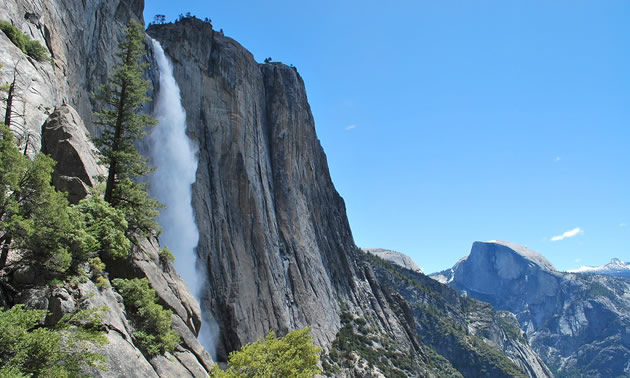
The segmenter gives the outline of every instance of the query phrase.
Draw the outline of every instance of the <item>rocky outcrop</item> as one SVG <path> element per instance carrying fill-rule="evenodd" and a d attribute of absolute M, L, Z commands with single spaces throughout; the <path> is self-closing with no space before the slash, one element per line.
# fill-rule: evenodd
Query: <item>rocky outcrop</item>
<path fill-rule="evenodd" d="M 89 188 L 95 186 L 97 182 L 97 176 L 107 174 L 105 168 L 98 164 L 98 159 L 95 148 L 89 138 L 89 134 L 77 112 L 70 105 L 62 105 L 54 110 L 42 127 L 42 152 L 49 155 L 57 162 L 53 175 L 53 183 L 57 189 L 68 193 L 68 198 L 71 203 L 77 203 L 89 193 Z"/>
<path fill-rule="evenodd" d="M 470 296 L 490 303 L 497 309 L 506 310 L 515 314 L 531 346 L 550 367 L 562 374 L 604 377 L 624 375 L 630 370 L 630 281 L 622 278 L 597 275 L 563 273 L 556 271 L 550 263 L 539 254 L 505 242 L 475 242 L 469 255 L 458 263 L 452 270 L 449 284 Z"/>
<path fill-rule="evenodd" d="M 0 278 L 0 291 L 8 306 L 21 302 L 29 308 L 49 310 L 45 324 L 54 325 L 65 315 L 80 309 L 94 309 L 106 307 L 103 313 L 102 325 L 108 344 L 97 350 L 107 358 L 105 365 L 106 370 L 95 370 L 88 372 L 94 377 L 114 377 L 127 376 L 132 377 L 185 376 L 206 377 L 213 364 L 212 360 L 205 349 L 198 343 L 197 336 L 199 331 L 201 315 L 199 306 L 180 277 L 176 273 L 170 261 L 160 258 L 157 240 L 140 238 L 138 246 L 134 246 L 128 259 L 115 263 L 111 262 L 108 268 L 116 277 L 137 278 L 147 278 L 158 295 L 161 304 L 172 311 L 172 319 L 173 329 L 181 336 L 181 343 L 172 354 L 167 353 L 163 356 L 147 356 L 135 345 L 132 336 L 134 329 L 129 318 L 130 314 L 123 304 L 121 296 L 109 285 L 96 286 L 92 280 L 85 279 L 73 282 L 61 283 L 51 283 L 50 274 L 33 265 L 23 265 L 19 260 L 2 271 Z"/>
<path fill-rule="evenodd" d="M 137 278 L 147 278 L 156 292 L 162 305 L 173 312 L 172 327 L 182 338 L 182 342 L 171 357 L 169 354 L 153 357 L 147 361 L 155 368 L 157 376 L 187 376 L 204 377 L 212 367 L 213 362 L 207 351 L 203 348 L 197 339 L 201 324 L 201 313 L 199 305 L 190 292 L 183 280 L 176 272 L 171 262 L 167 259 L 160 257 L 158 240 L 151 238 L 139 238 L 139 245 L 132 248 L 131 255 L 128 260 L 120 263 L 109 262 L 108 268 L 116 277 Z M 116 357 L 112 356 L 108 363 L 115 366 L 128 358 L 120 355 Z M 182 372 L 188 371 L 188 375 L 169 375 L 177 371 Z M 114 370 L 114 375 L 106 372 L 107 376 L 117 376 L 121 370 Z M 125 320 L 127 315 L 123 314 L 120 318 Z"/>
<path fill-rule="evenodd" d="M 395 251 L 378 248 L 361 248 L 365 252 L 370 253 L 394 264 L 398 265 L 402 267 L 419 273 L 423 273 L 420 267 L 408 256 L 402 253 Z"/>

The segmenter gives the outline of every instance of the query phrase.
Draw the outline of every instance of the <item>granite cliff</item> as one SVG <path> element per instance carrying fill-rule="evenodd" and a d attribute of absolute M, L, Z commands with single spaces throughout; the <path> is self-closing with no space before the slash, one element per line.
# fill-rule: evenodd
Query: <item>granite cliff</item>
<path fill-rule="evenodd" d="M 97 132 L 92 122 L 90 95 L 105 79 L 115 60 L 116 47 L 129 19 L 142 20 L 143 0 L 101 1 L 3 1 L 0 20 L 13 24 L 30 38 L 43 43 L 52 61 L 38 61 L 29 57 L 13 44 L 4 33 L 0 33 L 0 81 L 5 84 L 16 78 L 14 107 L 16 111 L 10 126 L 23 150 L 32 155 L 40 151 L 50 155 L 58 162 L 53 177 L 53 184 L 60 190 L 69 192 L 69 201 L 76 203 L 87 194 L 94 181 L 93 177 L 105 171 L 98 163 L 88 134 Z M 51 311 L 46 321 L 51 322 L 79 308 L 109 307 L 102 325 L 109 343 L 101 352 L 107 357 L 106 371 L 92 371 L 90 375 L 107 377 L 124 376 L 148 377 L 167 376 L 205 376 L 214 363 L 197 340 L 201 321 L 200 307 L 169 261 L 160 258 L 157 239 L 141 238 L 125 262 L 109 266 L 109 277 L 147 278 L 157 292 L 161 304 L 172 311 L 173 328 L 183 339 L 173 354 L 151 357 L 143 354 L 132 341 L 133 327 L 120 295 L 110 288 L 99 288 L 90 280 L 69 283 L 51 283 L 45 279 L 47 273 L 13 259 L 0 273 L 0 305 L 4 307 L 23 302 L 27 307 Z M 4 115 L 7 102 L 1 101 L 0 109 Z"/>
<path fill-rule="evenodd" d="M 630 370 L 630 300 L 630 283 L 627 279 L 601 275 L 558 272 L 542 255 L 523 247 L 506 242 L 494 241 L 490 242 L 475 242 L 469 255 L 458 262 L 452 269 L 433 275 L 439 281 L 446 282 L 469 296 L 492 304 L 496 309 L 509 311 L 515 314 L 532 348 L 558 376 L 587 376 L 598 377 L 625 376 Z"/>
<path fill-rule="evenodd" d="M 181 99 L 187 114 L 188 133 L 199 147 L 199 166 L 193 190 L 193 203 L 200 233 L 197 251 L 206 273 L 201 308 L 216 319 L 220 330 L 217 348 L 219 360 L 225 359 L 227 353 L 263 335 L 270 329 L 283 333 L 291 329 L 312 326 L 315 341 L 329 353 L 324 357 L 326 373 L 362 376 L 374 373 L 429 376 L 444 373 L 430 358 L 430 347 L 421 341 L 406 299 L 398 294 L 392 285 L 383 286 L 372 265 L 355 246 L 346 216 L 344 203 L 332 184 L 324 152 L 317 138 L 304 84 L 296 69 L 279 63 L 257 63 L 251 54 L 235 41 L 212 29 L 209 23 L 190 17 L 168 24 L 151 25 L 146 32 L 161 44 L 174 63 L 174 76 L 179 83 L 187 83 Z M 523 348 L 531 360 L 524 363 L 538 376 L 545 376 L 545 368 L 528 348 Z M 464 375 L 473 376 L 500 363 L 493 360 L 486 365 L 471 363 Z M 496 343 L 491 350 L 502 350 Z"/>
<path fill-rule="evenodd" d="M 197 252 L 204 280 L 200 307 L 168 260 L 160 258 L 157 238 L 141 238 L 125 263 L 110 262 L 107 273 L 112 277 L 147 277 L 157 292 L 160 304 L 173 311 L 173 327 L 183 339 L 173 355 L 146 357 L 133 343 L 131 321 L 119 295 L 112 288 L 98 289 L 90 279 L 79 284 L 49 285 L 34 268 L 14 261 L 1 272 L 0 302 L 4 307 L 23 302 L 33 308 L 48 309 L 55 318 L 80 307 L 107 305 L 110 310 L 102 323 L 110 343 L 102 352 L 108 359 L 108 372 L 91 372 L 97 376 L 204 376 L 214 363 L 197 340 L 202 319 L 214 318 L 219 326 L 218 338 L 203 342 L 216 344 L 218 360 L 225 360 L 228 353 L 274 329 L 279 333 L 312 325 L 315 342 L 324 348 L 323 367 L 329 375 L 360 376 L 384 374 L 388 376 L 481 376 L 489 370 L 505 376 L 515 371 L 533 376 L 547 376 L 544 366 L 490 308 L 475 304 L 480 309 L 467 313 L 464 308 L 472 303 L 439 286 L 428 295 L 410 289 L 406 291 L 399 280 L 371 262 L 355 247 L 342 200 L 332 184 L 325 155 L 316 135 L 304 84 L 296 69 L 279 63 L 257 64 L 252 55 L 235 41 L 212 29 L 210 24 L 189 16 L 176 23 L 149 26 L 148 35 L 160 42 L 174 63 L 174 76 L 182 88 L 182 102 L 187 114 L 188 133 L 199 148 L 198 167 L 192 200 L 200 236 Z M 143 0 L 95 1 L 3 0 L 5 12 L 0 17 L 47 47 L 53 63 L 30 60 L 0 32 L 1 64 L 0 78 L 5 83 L 18 76 L 17 94 L 22 113 L 10 126 L 29 155 L 43 150 L 59 161 L 52 182 L 74 202 L 86 196 L 95 174 L 102 173 L 87 135 L 100 132 L 93 124 L 90 96 L 115 63 L 116 46 L 129 19 L 142 20 Z M 435 341 L 445 332 L 419 307 L 424 303 L 448 311 L 448 327 L 469 329 L 440 351 Z M 158 92 L 158 72 L 150 52 L 148 75 Z M 457 360 L 457 348 L 472 343 L 466 351 L 472 362 L 468 364 Z M 409 279 L 426 284 L 421 275 Z"/>

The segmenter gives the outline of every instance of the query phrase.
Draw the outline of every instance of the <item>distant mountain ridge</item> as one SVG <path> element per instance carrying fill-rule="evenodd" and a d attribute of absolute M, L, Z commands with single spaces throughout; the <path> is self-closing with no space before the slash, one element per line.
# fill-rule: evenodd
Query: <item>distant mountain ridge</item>
<path fill-rule="evenodd" d="M 412 271 L 372 253 L 367 253 L 362 257 L 371 265 L 377 280 L 387 292 L 393 292 L 405 300 L 406 304 L 400 310 L 407 315 L 413 333 L 415 333 L 440 377 L 553 377 L 552 373 L 541 359 L 527 343 L 513 314 L 494 310 L 489 304 L 460 295 L 451 287 L 441 284 L 421 273 Z"/>
<path fill-rule="evenodd" d="M 550 262 L 538 253 L 508 242 L 474 242 L 470 254 L 456 263 L 453 268 L 430 275 L 436 280 L 447 283 L 467 296 L 490 303 L 498 310 L 506 310 L 515 314 L 530 346 L 558 376 L 614 377 L 627 375 L 630 369 L 630 283 L 627 279 L 608 275 L 567 273 L 557 271 Z M 618 260 L 612 265 L 622 265 Z"/>
<path fill-rule="evenodd" d="M 571 273 L 599 274 L 620 277 L 630 277 L 630 263 L 621 260 L 617 258 L 613 258 L 609 263 L 602 266 L 592 267 L 594 266 L 583 266 L 577 269 L 567 271 Z"/>

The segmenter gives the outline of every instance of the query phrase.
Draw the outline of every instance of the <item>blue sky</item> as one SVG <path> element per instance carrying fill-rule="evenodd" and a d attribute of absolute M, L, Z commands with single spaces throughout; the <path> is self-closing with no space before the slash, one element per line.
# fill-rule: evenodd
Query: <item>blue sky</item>
<path fill-rule="evenodd" d="M 630 1 L 413 1 L 393 0 L 386 3 L 371 1 L 227 1 L 219 2 L 146 0 L 145 18 L 148 23 L 158 13 L 172 20 L 187 12 L 212 19 L 213 25 L 241 43 L 261 62 L 267 57 L 296 66 L 305 81 L 318 135 L 326 152 L 333 180 L 344 199 L 357 245 L 398 250 L 411 256 L 427 273 L 448 268 L 469 252 L 473 241 L 499 239 L 525 245 L 545 255 L 561 271 L 585 265 L 602 265 L 614 257 L 630 260 L 630 25 Z"/>

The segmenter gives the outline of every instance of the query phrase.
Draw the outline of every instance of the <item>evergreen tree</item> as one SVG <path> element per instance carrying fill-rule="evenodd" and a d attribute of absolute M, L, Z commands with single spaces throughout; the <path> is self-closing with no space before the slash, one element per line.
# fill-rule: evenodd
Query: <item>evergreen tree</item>
<path fill-rule="evenodd" d="M 102 135 L 94 140 L 96 145 L 100 150 L 101 163 L 109 166 L 106 184 L 104 199 L 114 207 L 122 210 L 126 217 L 130 231 L 137 231 L 147 234 L 158 227 L 155 219 L 161 206 L 158 201 L 148 197 L 147 184 L 136 182 L 138 178 L 148 174 L 153 170 L 148 166 L 148 162 L 137 150 L 135 143 L 146 135 L 148 127 L 155 125 L 157 121 L 149 115 L 141 113 L 141 108 L 149 99 L 146 94 L 150 87 L 148 81 L 143 79 L 143 71 L 148 65 L 141 62 L 146 54 L 145 39 L 142 26 L 132 20 L 126 31 L 125 37 L 119 45 L 119 52 L 115 55 L 122 60 L 107 80 L 106 84 L 102 85 L 96 98 L 101 108 L 96 114 L 96 123 L 104 127 Z"/>
<path fill-rule="evenodd" d="M 65 194 L 57 192 L 51 184 L 51 175 L 55 162 L 44 154 L 35 155 L 34 160 L 30 160 L 20 153 L 13 140 L 13 135 L 6 125 L 0 123 L 0 235 L 0 268 L 4 267 L 7 261 L 10 249 L 19 249 L 24 252 L 23 256 L 33 262 L 55 272 L 65 273 L 71 266 L 73 258 L 87 255 L 95 250 L 96 239 L 85 231 L 80 214 L 69 207 Z"/>

